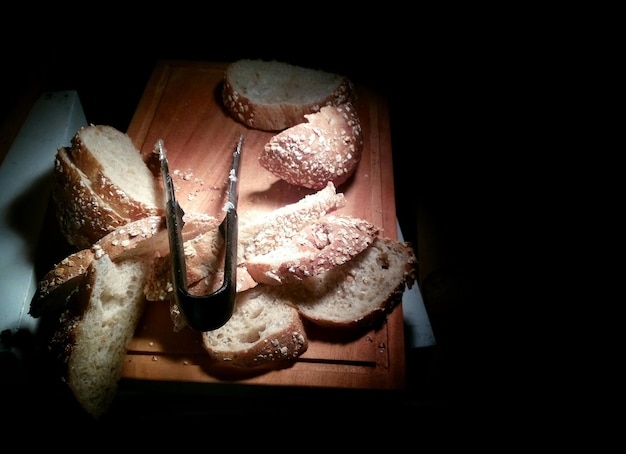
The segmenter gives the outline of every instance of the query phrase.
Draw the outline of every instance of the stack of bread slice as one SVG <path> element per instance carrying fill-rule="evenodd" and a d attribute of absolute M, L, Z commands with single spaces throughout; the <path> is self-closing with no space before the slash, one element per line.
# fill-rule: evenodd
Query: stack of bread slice
<path fill-rule="evenodd" d="M 73 138 L 70 148 L 63 147 L 57 151 L 54 164 L 53 197 L 56 207 L 56 213 L 62 233 L 71 245 L 81 248 L 89 247 L 105 235 L 118 227 L 147 216 L 164 214 L 164 195 L 158 180 L 144 162 L 142 156 L 132 142 L 129 136 L 108 125 L 91 125 L 79 129 Z"/>

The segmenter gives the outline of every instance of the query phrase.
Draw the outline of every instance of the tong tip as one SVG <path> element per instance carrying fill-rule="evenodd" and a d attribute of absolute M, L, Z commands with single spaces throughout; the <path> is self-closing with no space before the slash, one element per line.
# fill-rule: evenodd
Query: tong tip
<path fill-rule="evenodd" d="M 166 150 L 163 144 L 163 140 L 162 139 L 158 139 L 155 145 L 154 149 L 154 153 L 159 155 L 159 160 L 162 161 L 166 160 Z"/>

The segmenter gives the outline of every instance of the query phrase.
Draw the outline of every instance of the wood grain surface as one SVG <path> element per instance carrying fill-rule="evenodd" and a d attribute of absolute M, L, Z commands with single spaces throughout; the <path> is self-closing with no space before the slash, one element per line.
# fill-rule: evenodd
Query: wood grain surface
<path fill-rule="evenodd" d="M 222 78 L 226 63 L 186 61 L 161 61 L 156 65 L 127 131 L 133 141 L 143 154 L 152 153 L 157 140 L 162 139 L 168 153 L 170 170 L 173 174 L 177 199 L 185 212 L 203 212 L 222 218 L 232 152 L 240 135 L 244 136 L 240 173 L 240 192 L 238 209 L 240 217 L 256 211 L 268 211 L 299 200 L 314 190 L 289 185 L 258 165 L 258 156 L 273 133 L 249 129 L 228 116 L 221 103 Z M 371 389 L 404 389 L 405 382 L 404 325 L 401 305 L 396 308 L 383 326 L 352 338 L 347 338 L 306 325 L 310 344 L 308 351 L 294 362 L 278 370 L 254 370 L 235 372 L 222 369 L 212 362 L 202 347 L 199 333 L 186 329 L 174 333 L 167 302 L 151 302 L 130 346 L 123 372 L 124 378 L 191 382 L 256 384 Z M 347 203 L 339 212 L 366 219 L 383 228 L 382 235 L 396 239 L 396 219 L 389 116 L 386 99 L 368 87 L 357 86 L 358 101 L 357 109 L 364 133 L 364 146 L 362 158 L 353 177 L 336 190 L 344 193 Z"/>

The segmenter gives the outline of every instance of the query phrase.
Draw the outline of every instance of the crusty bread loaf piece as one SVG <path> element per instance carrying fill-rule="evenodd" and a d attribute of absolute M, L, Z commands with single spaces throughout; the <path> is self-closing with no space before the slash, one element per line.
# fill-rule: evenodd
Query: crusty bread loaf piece
<path fill-rule="evenodd" d="M 416 269 L 417 261 L 412 248 L 408 243 L 386 238 L 377 238 L 369 247 L 349 261 L 324 273 L 306 278 L 301 281 L 272 287 L 295 305 L 301 316 L 318 325 L 329 328 L 359 330 L 370 327 L 381 321 L 400 301 L 406 286 L 412 287 L 416 280 Z"/>
<path fill-rule="evenodd" d="M 116 228 L 129 222 L 153 215 L 164 215 L 165 209 L 163 190 L 158 179 L 150 170 L 128 136 L 112 127 L 104 125 L 92 125 L 78 129 L 69 148 L 59 147 L 55 160 L 52 195 L 61 232 L 70 244 L 78 248 L 86 248 Z"/>
<path fill-rule="evenodd" d="M 317 113 L 305 115 L 307 121 L 291 127 L 271 137 L 259 158 L 260 165 L 288 183 L 313 189 L 321 189 L 331 182 L 337 187 L 344 183 L 354 172 L 361 158 L 363 146 L 363 137 L 361 125 L 356 110 L 352 104 L 346 103 L 340 105 L 324 107 Z"/>
<path fill-rule="evenodd" d="M 37 318 L 51 314 L 59 313 L 66 308 L 69 303 L 70 299 L 82 281 L 90 265 L 94 258 L 94 252 L 90 249 L 82 249 L 70 255 L 57 264 L 49 271 L 48 271 L 38 283 L 35 293 L 30 301 L 29 313 L 32 317 Z"/>
<path fill-rule="evenodd" d="M 58 263 L 43 276 L 31 301 L 29 312 L 32 317 L 39 317 L 45 313 L 57 311 L 65 306 L 67 299 L 75 290 L 80 283 L 92 261 L 102 255 L 107 254 L 115 263 L 127 259 L 136 259 L 140 258 L 151 262 L 153 258 L 165 256 L 169 257 L 169 242 L 167 234 L 165 218 L 160 216 L 149 216 L 119 227 L 98 240 L 90 247 L 74 252 Z M 217 229 L 219 222 L 215 217 L 201 213 L 191 213 L 185 216 L 186 221 L 182 231 L 183 241 L 194 238 L 202 232 L 212 231 Z"/>
<path fill-rule="evenodd" d="M 63 312 L 61 322 L 50 344 L 52 351 L 59 355 L 60 362 L 66 365 L 66 382 L 81 406 L 96 419 L 100 418 L 108 409 L 115 395 L 120 377 L 128 345 L 133 336 L 145 305 L 143 289 L 146 273 L 146 263 L 142 260 L 126 260 L 116 264 L 105 254 L 92 261 L 87 272 L 76 293 L 74 304 Z"/>
<path fill-rule="evenodd" d="M 109 205 L 96 191 L 93 187 L 92 182 L 72 161 L 66 147 L 60 147 L 57 152 L 54 163 L 54 176 L 52 188 L 52 195 L 56 210 L 55 214 L 62 234 L 70 244 L 78 248 L 85 248 L 90 246 L 99 239 L 116 228 L 129 222 L 130 218 L 120 214 Z"/>
<path fill-rule="evenodd" d="M 284 206 L 267 213 L 256 215 L 242 215 L 239 220 L 238 251 L 238 263 L 243 264 L 245 260 L 255 256 L 268 253 L 288 241 L 307 224 L 324 216 L 329 213 L 345 206 L 346 202 L 344 193 L 337 193 L 333 184 L 329 183 L 326 187 L 312 194 L 307 195 L 298 201 Z"/>
<path fill-rule="evenodd" d="M 269 131 L 279 131 L 305 121 L 303 115 L 319 111 L 323 106 L 338 105 L 347 102 L 356 103 L 356 94 L 354 86 L 348 77 L 320 70 L 293 65 L 285 62 L 243 59 L 231 63 L 225 71 L 222 92 L 222 99 L 227 112 L 237 121 L 251 128 Z"/>
<path fill-rule="evenodd" d="M 93 191 L 111 207 L 120 216 L 134 221 L 148 215 L 164 215 L 164 194 L 158 178 L 150 170 L 128 135 L 108 125 L 90 125 L 79 129 L 72 139 L 69 156 L 73 164 L 86 176 Z M 74 195 L 71 190 L 63 194 L 71 199 Z M 75 222 L 81 222 L 80 218 Z"/>
<path fill-rule="evenodd" d="M 29 314 L 34 317 L 39 317 L 47 313 L 61 311 L 67 303 L 69 296 L 77 289 L 85 275 L 92 261 L 105 254 L 109 256 L 113 261 L 119 261 L 118 257 L 123 254 L 142 256 L 142 249 L 136 249 L 142 242 L 161 232 L 165 232 L 165 218 L 158 216 L 150 216 L 145 218 L 120 226 L 97 241 L 89 247 L 77 251 L 60 261 L 39 280 L 38 286 L 30 304 Z"/>
<path fill-rule="evenodd" d="M 369 246 L 379 233 L 380 229 L 368 221 L 344 215 L 340 216 L 328 215 L 307 224 L 287 242 L 268 253 L 252 257 L 244 262 L 248 272 L 256 282 L 275 285 L 316 275 L 340 265 L 346 262 Z"/>
<path fill-rule="evenodd" d="M 308 349 L 308 340 L 299 314 L 291 305 L 264 292 L 260 286 L 237 294 L 236 303 L 233 315 L 227 323 L 218 329 L 202 333 L 202 343 L 210 357 L 227 366 L 249 368 L 263 366 L 276 366 L 300 356 Z"/>

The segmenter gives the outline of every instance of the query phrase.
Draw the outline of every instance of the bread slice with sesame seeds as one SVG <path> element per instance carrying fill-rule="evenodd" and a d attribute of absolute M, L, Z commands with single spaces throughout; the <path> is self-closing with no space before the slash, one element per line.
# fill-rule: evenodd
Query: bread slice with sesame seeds
<path fill-rule="evenodd" d="M 90 125 L 79 129 L 71 140 L 70 155 L 75 165 L 86 175 L 95 191 L 121 215 L 134 220 L 151 215 L 164 215 L 164 193 L 157 177 L 152 173 L 139 151 L 134 145 L 128 135 L 111 126 L 105 125 Z"/>
<path fill-rule="evenodd" d="M 90 125 L 79 129 L 72 139 L 71 147 L 62 147 L 58 149 L 55 158 L 52 193 L 56 216 L 60 231 L 69 244 L 79 249 L 89 247 L 102 237 L 124 224 L 146 217 L 155 215 L 164 216 L 165 208 L 162 186 L 127 135 L 110 126 L 102 125 Z"/>
<path fill-rule="evenodd" d="M 36 291 L 30 303 L 29 314 L 36 318 L 50 313 L 54 313 L 64 308 L 68 299 L 82 281 L 91 262 L 100 256 L 106 254 L 116 263 L 127 259 L 143 259 L 150 263 L 158 258 L 169 254 L 169 242 L 167 234 L 165 218 L 161 216 L 149 216 L 121 226 L 106 235 L 89 247 L 82 249 L 71 254 L 52 267 L 39 281 Z M 190 213 L 185 216 L 185 224 L 182 231 L 183 241 L 193 239 L 202 232 L 217 231 L 218 219 L 202 213 Z"/>
<path fill-rule="evenodd" d="M 382 321 L 400 302 L 406 287 L 412 288 L 417 279 L 417 259 L 410 244 L 389 238 L 378 237 L 367 248 L 347 262 L 324 273 L 306 278 L 301 281 L 272 287 L 273 291 L 278 293 L 294 305 L 302 317 L 317 325 L 327 328 L 347 330 L 360 330 L 374 326 Z"/>
<path fill-rule="evenodd" d="M 52 187 L 52 197 L 56 208 L 55 215 L 61 232 L 69 244 L 78 248 L 86 248 L 116 228 L 130 222 L 130 217 L 122 215 L 117 211 L 97 193 L 90 179 L 72 162 L 67 148 L 61 146 L 56 153 L 54 164 L 54 175 Z"/>
<path fill-rule="evenodd" d="M 380 229 L 369 221 L 345 215 L 328 215 L 308 223 L 287 242 L 268 253 L 252 257 L 245 262 L 245 266 L 248 272 L 256 282 L 273 285 L 277 285 L 294 280 L 300 280 L 309 276 L 313 276 L 345 263 L 369 246 L 379 233 Z"/>
<path fill-rule="evenodd" d="M 237 294 L 234 311 L 231 318 L 220 328 L 202 333 L 202 344 L 209 356 L 222 366 L 244 368 L 266 367 L 275 368 L 302 355 L 308 348 L 308 341 L 302 321 L 296 309 L 286 302 L 270 293 L 266 293 L 263 286 L 259 286 Z"/>
<path fill-rule="evenodd" d="M 318 219 L 338 209 L 345 207 L 346 201 L 344 194 L 337 192 L 333 184 L 329 183 L 322 189 L 306 196 L 296 202 L 285 205 L 269 212 L 257 213 L 249 212 L 243 213 L 239 220 L 238 249 L 238 263 L 242 263 L 254 256 L 268 253 L 290 239 L 310 222 Z"/>
<path fill-rule="evenodd" d="M 345 76 L 317 69 L 298 66 L 286 62 L 243 59 L 229 64 L 224 74 L 222 93 L 222 100 L 227 112 L 237 121 L 251 128 L 268 131 L 279 131 L 303 122 L 306 114 L 317 112 L 324 106 L 337 105 L 347 102 L 356 103 L 357 97 L 353 83 Z"/>
<path fill-rule="evenodd" d="M 144 309 L 145 303 L 143 289 L 147 273 L 147 263 L 143 260 L 126 260 L 116 263 L 106 254 L 92 260 L 84 277 L 70 303 L 60 316 L 60 323 L 53 334 L 49 345 L 50 351 L 59 364 L 64 365 L 63 371 L 64 379 L 77 401 L 88 414 L 98 420 L 108 409 L 115 396 L 129 342 L 132 338 Z"/>
<path fill-rule="evenodd" d="M 363 146 L 363 137 L 361 125 L 356 110 L 352 104 L 345 103 L 340 105 L 324 107 L 317 113 L 305 115 L 306 121 L 272 136 L 259 157 L 259 164 L 280 178 L 293 185 L 319 190 L 331 182 L 337 187 L 346 182 L 356 169 L 361 158 Z"/>

